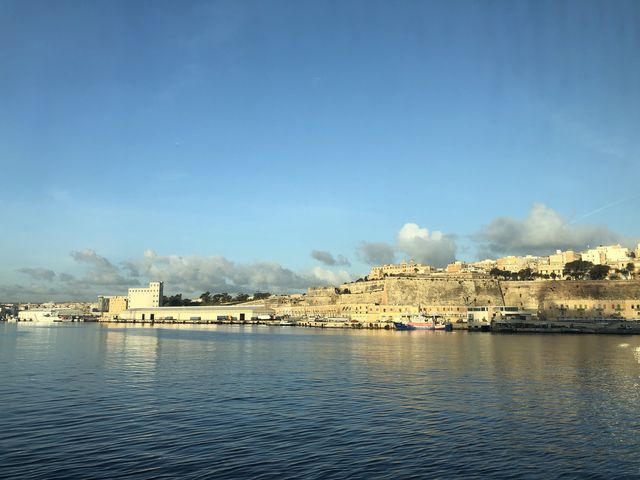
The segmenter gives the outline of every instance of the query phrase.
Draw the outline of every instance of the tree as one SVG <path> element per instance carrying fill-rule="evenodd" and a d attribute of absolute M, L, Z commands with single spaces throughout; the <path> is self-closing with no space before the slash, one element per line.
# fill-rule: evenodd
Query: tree
<path fill-rule="evenodd" d="M 496 277 L 500 277 L 503 279 L 510 279 L 511 277 L 511 272 L 509 272 L 495 267 L 490 270 L 489 274 L 492 276 Z"/>
<path fill-rule="evenodd" d="M 271 295 L 271 293 L 257 292 L 256 291 L 253 295 L 253 300 L 259 300 L 269 298 Z"/>
<path fill-rule="evenodd" d="M 231 302 L 233 299 L 231 295 L 226 292 L 222 293 L 220 293 L 212 295 L 212 304 L 215 305 Z"/>
<path fill-rule="evenodd" d="M 590 279 L 595 280 L 601 280 L 607 277 L 608 273 L 609 273 L 610 267 L 606 265 L 596 265 L 591 267 L 589 271 L 589 275 Z"/>
<path fill-rule="evenodd" d="M 527 268 L 520 270 L 518 273 L 518 278 L 521 280 L 532 280 L 534 277 L 534 272 L 530 269 L 532 268 Z"/>
<path fill-rule="evenodd" d="M 249 299 L 249 295 L 245 293 L 240 293 L 238 294 L 237 294 L 234 300 L 234 301 L 239 302 L 245 302 Z"/>
<path fill-rule="evenodd" d="M 583 279 L 590 270 L 594 265 L 591 262 L 580 260 L 576 260 L 571 262 L 566 263 L 564 269 L 564 274 L 576 280 Z"/>
<path fill-rule="evenodd" d="M 208 291 L 207 291 L 200 295 L 201 303 L 203 305 L 210 305 L 211 303 L 211 293 Z"/>
<path fill-rule="evenodd" d="M 635 264 L 631 262 L 628 262 L 624 270 L 625 274 L 626 272 L 627 278 L 631 278 L 635 270 Z"/>
<path fill-rule="evenodd" d="M 182 294 L 178 294 L 167 297 L 163 295 L 163 306 L 186 306 L 191 305 L 191 299 L 182 299 Z"/>

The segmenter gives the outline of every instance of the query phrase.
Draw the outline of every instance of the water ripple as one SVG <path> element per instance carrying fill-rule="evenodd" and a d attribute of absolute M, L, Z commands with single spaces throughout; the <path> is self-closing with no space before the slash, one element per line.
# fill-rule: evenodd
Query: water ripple
<path fill-rule="evenodd" d="M 640 384 L 640 337 L 625 338 L 624 344 L 614 337 L 469 335 L 458 331 L 447 335 L 397 335 L 393 332 L 334 332 L 293 329 L 268 329 L 226 327 L 126 328 L 92 325 L 49 327 L 0 325 L 0 396 L 4 406 L 0 423 L 0 478 L 174 479 L 237 478 L 275 479 L 288 478 L 547 478 L 620 478 L 639 477 Z"/>

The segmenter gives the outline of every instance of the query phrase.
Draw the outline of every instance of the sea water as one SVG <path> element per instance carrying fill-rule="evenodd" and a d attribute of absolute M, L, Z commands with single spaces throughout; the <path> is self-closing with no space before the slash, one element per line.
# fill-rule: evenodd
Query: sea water
<path fill-rule="evenodd" d="M 0 324 L 0 477 L 28 479 L 83 478 L 201 479 L 206 478 L 468 478 L 615 478 L 640 477 L 640 336 L 510 335 L 458 332 L 414 332 L 335 330 L 256 326 L 126 326 L 115 324 L 4 324 Z"/>

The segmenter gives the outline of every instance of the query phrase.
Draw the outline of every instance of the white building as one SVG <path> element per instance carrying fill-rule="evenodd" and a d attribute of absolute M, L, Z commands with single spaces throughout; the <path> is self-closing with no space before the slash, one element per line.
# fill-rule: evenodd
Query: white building
<path fill-rule="evenodd" d="M 150 282 L 148 288 L 128 288 L 128 309 L 147 308 L 151 308 L 160 307 L 162 303 L 163 291 L 163 282 Z"/>
<path fill-rule="evenodd" d="M 130 309 L 121 312 L 118 318 L 122 321 L 185 321 L 198 322 L 227 320 L 240 321 L 246 321 L 265 317 L 268 318 L 275 313 L 273 309 L 265 307 L 265 305 L 234 305 L 232 306 L 200 306 L 178 307 L 150 307 Z"/>
<path fill-rule="evenodd" d="M 590 249 L 582 253 L 582 260 L 591 262 L 595 265 L 606 264 L 612 264 L 618 262 L 628 261 L 629 257 L 629 249 L 618 244 L 617 245 L 603 246 L 599 246 L 594 249 Z"/>

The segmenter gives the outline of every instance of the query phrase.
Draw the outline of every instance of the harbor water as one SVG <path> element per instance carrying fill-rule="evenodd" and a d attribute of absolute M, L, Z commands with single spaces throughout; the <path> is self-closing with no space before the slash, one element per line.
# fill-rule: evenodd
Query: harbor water
<path fill-rule="evenodd" d="M 640 478 L 640 336 L 554 335 L 506 335 L 459 332 L 329 330 L 259 326 L 143 326 L 107 324 L 4 324 L 0 324 L 0 478 L 41 479 L 71 478 L 80 479 L 329 478 Z"/>

